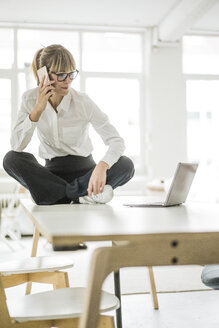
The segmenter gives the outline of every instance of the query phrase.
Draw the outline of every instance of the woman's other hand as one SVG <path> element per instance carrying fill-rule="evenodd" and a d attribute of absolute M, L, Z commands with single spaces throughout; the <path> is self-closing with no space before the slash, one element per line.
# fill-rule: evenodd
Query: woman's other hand
<path fill-rule="evenodd" d="M 88 190 L 88 196 L 92 196 L 93 193 L 95 195 L 100 193 L 103 192 L 105 184 L 106 184 L 106 172 L 109 167 L 109 165 L 105 162 L 102 161 L 98 163 L 93 171 L 89 181 L 88 187 L 87 192 Z"/>

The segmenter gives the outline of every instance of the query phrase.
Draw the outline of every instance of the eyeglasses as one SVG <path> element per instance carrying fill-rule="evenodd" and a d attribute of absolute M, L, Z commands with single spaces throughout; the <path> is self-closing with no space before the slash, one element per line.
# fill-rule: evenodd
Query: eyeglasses
<path fill-rule="evenodd" d="M 79 69 L 78 71 L 77 69 L 73 71 L 68 73 L 60 73 L 56 74 L 55 72 L 51 72 L 57 76 L 57 80 L 60 82 L 62 82 L 66 80 L 68 76 L 70 79 L 71 80 L 72 80 L 76 78 L 79 72 Z"/>

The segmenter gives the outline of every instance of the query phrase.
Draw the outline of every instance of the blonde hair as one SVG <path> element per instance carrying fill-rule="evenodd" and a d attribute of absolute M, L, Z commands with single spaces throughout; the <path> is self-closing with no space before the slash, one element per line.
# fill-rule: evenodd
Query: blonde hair
<path fill-rule="evenodd" d="M 76 69 L 76 64 L 74 59 L 71 53 L 64 47 L 61 45 L 55 44 L 40 49 L 36 52 L 33 59 L 32 66 L 33 73 L 37 81 L 38 86 L 39 84 L 39 79 L 37 74 L 37 70 L 45 65 L 49 74 L 53 72 L 69 72 Z"/>

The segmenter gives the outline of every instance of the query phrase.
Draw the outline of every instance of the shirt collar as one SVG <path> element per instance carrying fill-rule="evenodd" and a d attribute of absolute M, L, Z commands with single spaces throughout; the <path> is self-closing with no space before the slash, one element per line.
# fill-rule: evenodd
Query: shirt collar
<path fill-rule="evenodd" d="M 66 96 L 64 96 L 61 102 L 57 108 L 58 111 L 63 110 L 67 112 L 69 108 L 71 99 L 70 89 L 68 93 Z"/>

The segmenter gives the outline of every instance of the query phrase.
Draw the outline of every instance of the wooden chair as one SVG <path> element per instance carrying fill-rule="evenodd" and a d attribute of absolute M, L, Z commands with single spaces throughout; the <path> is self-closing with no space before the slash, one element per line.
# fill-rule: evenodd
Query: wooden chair
<path fill-rule="evenodd" d="M 158 242 L 153 240 L 148 242 L 135 244 L 121 243 L 121 246 L 113 247 L 102 247 L 95 250 L 93 254 L 89 278 L 86 301 L 82 317 L 79 328 L 97 328 L 98 314 L 97 310 L 100 302 L 100 291 L 103 283 L 107 276 L 112 272 L 119 272 L 119 268 L 126 267 L 144 266 L 152 269 L 152 265 L 168 265 L 172 264 L 170 261 L 169 241 L 165 244 L 164 250 L 160 251 Z"/>
<path fill-rule="evenodd" d="M 61 288 L 69 287 L 69 281 L 67 272 L 59 271 L 69 268 L 73 267 L 72 261 L 66 257 L 62 256 L 43 256 L 39 257 L 35 257 L 27 258 L 19 260 L 12 260 L 14 261 L 0 263 L 0 275 L 1 273 L 3 283 L 5 287 L 10 287 L 21 284 L 27 282 L 36 282 L 43 283 L 52 284 L 54 289 Z"/>
<path fill-rule="evenodd" d="M 69 268 L 73 266 L 73 263 L 69 259 L 62 256 L 53 256 L 55 257 L 50 257 L 49 261 L 50 265 L 49 272 L 45 273 L 46 269 L 45 271 L 45 267 L 42 271 L 39 265 L 40 272 L 44 271 L 45 272 L 37 275 L 32 275 L 30 280 L 30 276 L 28 278 L 26 289 L 26 295 L 31 294 L 32 282 L 42 282 L 46 283 L 46 279 L 48 279 L 48 283 L 52 283 L 54 287 L 54 289 L 57 288 L 62 288 L 69 287 L 69 285 L 68 276 L 66 272 L 57 271 L 64 269 Z M 40 262 L 36 259 L 41 257 L 37 257 L 37 251 L 39 240 L 40 234 L 36 226 L 34 228 L 33 240 L 31 252 L 31 258 L 27 259 L 28 263 L 35 263 L 43 266 L 42 262 Z M 38 281 L 34 280 L 31 280 L 35 278 L 35 276 L 37 276 Z M 45 260 L 43 264 L 47 265 Z M 35 273 L 33 272 L 27 272 L 30 273 Z M 52 271 L 54 272 L 52 274 L 51 271 Z M 65 266 L 68 265 L 68 267 Z"/>
<path fill-rule="evenodd" d="M 0 327 L 9 328 L 44 328 L 49 327 L 78 328 L 80 317 L 82 313 L 83 305 L 86 294 L 85 288 L 63 288 L 51 291 L 24 296 L 6 300 L 6 297 L 3 284 L 3 277 L 0 273 Z M 119 300 L 113 295 L 106 292 L 101 292 L 101 303 L 99 309 L 100 313 L 111 311 L 119 307 Z M 111 316 L 107 316 L 101 315 L 95 328 L 115 328 L 114 323 L 114 318 Z"/>
<path fill-rule="evenodd" d="M 81 317 L 79 328 L 96 328 L 98 320 L 98 309 L 100 302 L 100 291 L 103 283 L 107 276 L 112 272 L 117 272 L 120 268 L 142 266 L 147 267 L 158 266 L 181 265 L 208 264 L 215 261 L 218 263 L 217 249 L 219 245 L 218 234 L 198 233 L 167 233 L 162 234 L 149 234 L 142 239 L 139 236 L 139 241 L 116 247 L 102 247 L 95 250 L 92 257 L 86 298 L 82 318 Z"/>

